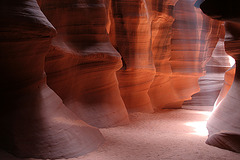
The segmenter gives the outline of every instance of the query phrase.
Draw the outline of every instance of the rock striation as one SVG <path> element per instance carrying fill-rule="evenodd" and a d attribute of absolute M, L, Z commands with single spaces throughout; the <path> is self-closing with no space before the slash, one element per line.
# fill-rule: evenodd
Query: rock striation
<path fill-rule="evenodd" d="M 1 103 L 0 112 L 0 147 L 19 157 L 52 158 L 50 159 L 75 157 L 94 150 L 103 142 L 103 138 L 98 129 L 90 126 L 81 120 L 63 104 L 60 98 L 46 83 L 46 75 L 44 72 L 45 57 L 48 52 L 52 38 L 56 35 L 56 31 L 43 14 L 35 0 L 2 0 L 0 3 L 0 64 L 1 69 L 0 92 Z"/>
<path fill-rule="evenodd" d="M 66 106 L 76 114 L 76 115 L 89 124 L 98 127 L 109 127 L 126 124 L 128 123 L 128 114 L 120 94 L 116 75 L 116 71 L 120 69 L 122 64 L 120 55 L 110 42 L 107 32 L 108 21 L 107 20 L 108 3 L 102 0 L 98 1 L 82 1 L 74 0 L 66 1 L 62 0 L 56 1 L 38 0 L 44 13 L 57 30 L 57 36 L 53 38 L 50 51 L 46 58 L 45 70 L 48 77 L 47 82 L 50 87 L 60 96 Z"/>
<path fill-rule="evenodd" d="M 151 8 L 148 7 L 151 6 L 150 1 L 144 0 L 111 0 L 110 4 L 111 8 L 110 12 L 111 14 L 111 24 L 110 35 L 111 41 L 114 47 L 118 50 L 122 57 L 123 65 L 121 69 L 117 72 L 117 76 L 119 83 L 120 92 L 126 106 L 129 112 L 134 112 L 138 111 L 143 112 L 153 112 L 153 110 L 150 98 L 148 94 L 148 91 L 155 75 L 155 69 L 151 47 L 151 38 L 152 40 L 151 31 Z"/>
<path fill-rule="evenodd" d="M 156 1 L 152 1 L 152 12 L 153 10 L 152 17 L 152 50 L 155 68 L 156 68 L 156 72 L 155 76 L 148 93 L 149 93 L 154 110 L 158 110 L 164 108 L 171 107 L 175 106 L 181 101 L 177 92 L 175 88 L 173 87 L 171 75 L 172 75 L 172 70 L 170 62 L 171 54 L 171 48 L 172 30 L 172 26 L 175 19 L 173 16 L 174 7 L 177 1 L 178 0 L 171 1 L 167 0 L 163 1 L 158 1 L 154 0 Z"/>
<path fill-rule="evenodd" d="M 215 20 L 212 20 L 206 16 L 202 14 L 199 8 L 193 7 L 194 3 L 193 1 L 185 0 L 179 0 L 176 5 L 174 9 L 174 14 L 176 19 L 173 24 L 173 35 L 171 43 L 172 48 L 170 61 L 172 70 L 172 85 L 177 93 L 178 97 L 178 101 L 174 105 L 170 105 L 166 108 L 172 108 L 173 106 L 176 108 L 181 108 L 183 102 L 191 99 L 192 94 L 199 92 L 198 78 L 205 74 L 206 70 L 205 69 L 206 64 L 210 58 L 215 47 L 218 41 L 219 37 L 221 23 Z"/>
<path fill-rule="evenodd" d="M 211 19 L 201 13 L 199 9 L 193 7 L 194 3 L 188 0 L 172 1 L 167 0 L 161 1 L 152 0 L 130 1 L 123 0 L 119 1 L 112 0 L 109 4 L 110 26 L 110 38 L 113 45 L 122 56 L 123 66 L 117 73 L 121 95 L 129 112 L 133 112 L 137 111 L 144 112 L 152 112 L 164 108 L 181 108 L 184 101 L 190 99 L 192 94 L 199 91 L 198 80 L 205 72 L 204 68 L 218 40 L 218 34 L 220 26 L 220 22 Z"/>
<path fill-rule="evenodd" d="M 0 65 L 1 69 L 0 92 L 1 103 L 0 114 L 0 147 L 19 157 L 30 157 L 46 159 L 66 158 L 75 157 L 93 151 L 103 142 L 103 138 L 97 127 L 112 127 L 129 123 L 128 112 L 153 112 L 165 108 L 181 108 L 183 101 L 190 99 L 192 94 L 199 91 L 198 82 L 199 77 L 204 75 L 206 64 L 211 56 L 219 37 L 220 22 L 211 19 L 201 13 L 199 8 L 193 8 L 194 2 L 190 0 L 80 0 L 57 1 L 49 0 L 1 0 L 0 5 Z M 229 120 L 228 108 L 224 109 L 229 103 L 236 108 L 238 103 L 238 82 L 239 76 L 236 74 L 233 86 L 226 97 L 219 103 L 219 107 L 213 115 L 208 124 L 210 135 L 215 134 L 214 140 L 219 137 L 214 131 L 222 131 L 222 120 L 214 117 L 222 114 L 224 123 Z M 227 52 L 233 55 L 237 62 L 237 73 L 239 67 L 238 63 L 238 24 L 232 23 L 227 23 L 227 40 L 226 44 Z M 224 129 L 229 129 L 234 136 L 239 133 L 237 127 L 228 125 Z M 233 115 L 231 120 L 235 123 L 239 120 Z M 231 20 L 237 21 L 233 16 Z M 234 107 L 229 109 L 235 111 Z"/>
<path fill-rule="evenodd" d="M 240 77 L 239 71 L 240 67 L 239 57 L 240 51 L 240 24 L 239 18 L 240 13 L 237 6 L 239 6 L 240 2 L 234 1 L 227 1 L 205 0 L 201 5 L 202 11 L 213 18 L 222 20 L 226 20 L 225 25 L 225 48 L 226 52 L 236 60 L 236 68 L 235 77 L 233 83 L 226 96 L 218 103 L 217 107 L 212 114 L 208 121 L 207 126 L 209 133 L 209 137 L 206 142 L 207 144 L 237 152 L 240 152 L 240 132 L 239 125 L 240 121 L 239 114 L 240 110 L 239 109 L 240 99 L 239 95 L 240 89 L 239 83 Z"/>
<path fill-rule="evenodd" d="M 220 92 L 222 93 L 227 91 L 222 91 L 221 92 L 222 88 L 229 86 L 228 81 L 228 76 L 229 72 L 227 70 L 231 68 L 233 59 L 225 52 L 224 45 L 224 39 L 220 38 L 218 42 L 209 61 L 206 65 L 206 74 L 202 77 L 200 77 L 198 81 L 200 88 L 200 92 L 197 93 L 192 96 L 192 100 L 184 102 L 185 107 L 196 106 L 208 106 L 207 108 L 212 111 L 212 106 L 214 106 L 216 100 L 219 96 Z M 226 70 L 228 72 L 225 74 Z M 225 78 L 225 83 L 224 81 Z"/>

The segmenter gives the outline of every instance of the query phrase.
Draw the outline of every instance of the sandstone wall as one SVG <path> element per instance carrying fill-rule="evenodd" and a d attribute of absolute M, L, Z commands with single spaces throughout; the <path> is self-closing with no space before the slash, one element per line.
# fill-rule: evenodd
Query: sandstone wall
<path fill-rule="evenodd" d="M 197 81 L 199 77 L 203 75 L 205 65 L 210 56 L 218 38 L 218 31 L 219 23 L 203 16 L 198 9 L 194 8 L 192 0 L 130 0 L 70 0 L 66 1 L 62 0 L 55 1 L 51 0 L 35 0 L 2 0 L 0 4 L 0 26 L 1 72 L 4 76 L 1 80 L 1 98 L 2 106 L 0 112 L 0 135 L 1 141 L 0 146 L 6 150 L 20 157 L 31 157 L 47 159 L 66 158 L 78 156 L 96 149 L 103 141 L 103 137 L 97 128 L 91 127 L 112 127 L 129 123 L 128 112 L 151 112 L 166 108 L 180 108 L 183 101 L 190 99 L 191 95 L 199 90 Z"/>
<path fill-rule="evenodd" d="M 120 55 L 110 43 L 106 28 L 107 26 L 107 10 L 108 10 L 104 1 L 83 1 L 73 0 L 67 1 L 63 0 L 57 1 L 40 0 L 41 8 L 50 21 L 55 27 L 57 31 L 57 35 L 52 41 L 52 47 L 46 58 L 46 62 L 45 69 L 48 77 L 47 82 L 50 87 L 62 98 L 65 105 L 87 123 L 97 127 L 108 127 L 126 124 L 128 123 L 128 115 L 119 91 L 116 75 L 116 71 L 121 68 L 122 64 Z"/>
<path fill-rule="evenodd" d="M 195 1 L 181 0 L 176 4 L 175 9 L 176 21 L 174 22 L 173 27 L 172 49 L 170 62 L 173 72 L 172 78 L 173 80 L 173 84 L 177 91 L 180 98 L 179 104 L 176 106 L 180 107 L 184 100 L 191 100 L 191 95 L 198 92 L 200 88 L 199 89 L 198 81 L 199 77 L 204 76 L 206 72 L 206 64 L 210 58 L 213 51 L 218 41 L 219 37 L 220 26 L 221 22 L 213 20 L 206 16 L 202 14 L 200 9 L 192 7 Z"/>
<path fill-rule="evenodd" d="M 217 105 L 208 121 L 207 126 L 209 132 L 209 136 L 206 143 L 220 148 L 227 149 L 236 152 L 240 152 L 240 135 L 239 122 L 240 124 L 239 111 L 240 98 L 239 95 L 240 87 L 239 83 L 240 75 L 239 71 L 240 67 L 239 63 L 239 56 L 240 50 L 239 46 L 240 42 L 240 25 L 239 21 L 240 13 L 238 7 L 236 7 L 240 5 L 240 2 L 231 0 L 226 2 L 225 1 L 207 0 L 200 6 L 203 12 L 213 18 L 221 20 L 225 20 L 225 48 L 226 52 L 236 60 L 236 67 L 235 76 L 233 82 L 232 81 L 232 76 L 227 76 L 233 74 L 234 69 L 230 70 L 226 76 L 226 82 L 229 83 L 233 83 L 227 94 L 225 91 L 230 87 L 228 86 L 222 89 L 223 93 L 218 101 L 217 100 Z M 222 96 L 223 94 L 227 95 L 223 98 Z"/>
<path fill-rule="evenodd" d="M 55 29 L 43 14 L 37 4 L 36 0 L 3 0 L 0 4 L 0 19 L 1 23 L 0 28 L 1 32 L 0 41 L 0 64 L 1 70 L 0 91 L 1 104 L 0 111 L 0 147 L 19 157 L 52 158 L 66 158 L 78 156 L 89 152 L 97 148 L 102 143 L 103 138 L 98 129 L 90 126 L 81 120 L 63 104 L 61 99 L 54 91 L 50 89 L 46 83 L 46 76 L 44 69 L 45 58 L 50 46 L 51 40 L 56 34 Z"/>

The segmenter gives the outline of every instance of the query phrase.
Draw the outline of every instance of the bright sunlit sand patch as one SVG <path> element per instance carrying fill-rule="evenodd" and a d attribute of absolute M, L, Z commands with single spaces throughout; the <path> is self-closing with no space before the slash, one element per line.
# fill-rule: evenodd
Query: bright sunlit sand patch
<path fill-rule="evenodd" d="M 184 124 L 187 126 L 192 127 L 194 132 L 193 132 L 189 134 L 193 134 L 201 136 L 206 136 L 208 135 L 208 131 L 206 127 L 207 121 L 197 121 L 195 122 L 188 122 Z"/>
<path fill-rule="evenodd" d="M 200 114 L 205 115 L 207 119 L 211 116 L 212 112 L 208 111 L 196 111 L 196 113 Z"/>

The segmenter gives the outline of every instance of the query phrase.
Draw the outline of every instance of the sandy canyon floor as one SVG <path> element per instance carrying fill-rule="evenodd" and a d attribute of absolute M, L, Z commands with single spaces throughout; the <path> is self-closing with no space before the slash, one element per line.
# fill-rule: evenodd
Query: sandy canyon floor
<path fill-rule="evenodd" d="M 100 129 L 105 138 L 105 142 L 98 150 L 77 158 L 72 158 L 67 160 L 240 160 L 240 154 L 216 148 L 205 144 L 207 138 L 206 121 L 211 113 L 208 111 L 201 111 L 181 109 L 175 110 L 163 110 L 162 112 L 153 114 L 139 113 L 130 114 L 131 123 L 129 125 L 105 129 Z M 0 151 L 0 160 L 20 160 L 3 151 Z M 27 160 L 35 160 L 33 159 L 24 159 Z"/>

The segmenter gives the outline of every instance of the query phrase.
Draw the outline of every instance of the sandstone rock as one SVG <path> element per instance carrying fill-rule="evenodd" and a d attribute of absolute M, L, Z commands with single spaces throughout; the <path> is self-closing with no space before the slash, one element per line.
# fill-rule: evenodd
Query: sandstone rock
<path fill-rule="evenodd" d="M 150 1 L 142 0 L 134 0 L 130 1 L 126 0 L 112 0 L 110 6 L 111 4 L 111 10 L 110 12 L 112 17 L 110 35 L 113 46 L 118 50 L 122 57 L 123 67 L 117 73 L 121 95 L 127 108 L 129 112 L 139 111 L 144 112 L 153 112 L 151 101 L 148 94 L 148 91 L 155 75 L 155 67 L 153 61 L 151 47 L 151 10 L 149 10 L 148 5 Z"/>
<path fill-rule="evenodd" d="M 219 3 L 215 3 L 218 1 L 212 0 L 206 0 L 201 6 L 201 8 L 205 13 L 213 18 L 230 21 L 225 23 L 226 34 L 225 37 L 225 48 L 226 52 L 236 60 L 236 71 L 234 80 L 232 85 L 226 96 L 218 103 L 217 107 L 212 114 L 208 121 L 207 126 L 209 133 L 209 138 L 207 141 L 208 144 L 225 149 L 232 150 L 236 152 L 240 152 L 239 134 L 240 132 L 239 126 L 240 120 L 239 115 L 240 109 L 239 111 L 240 98 L 239 94 L 240 90 L 239 81 L 240 76 L 239 72 L 240 66 L 239 57 L 240 49 L 239 47 L 240 43 L 239 38 L 240 40 L 240 23 L 237 23 L 239 18 L 239 11 L 238 7 L 239 3 L 238 1 L 222 1 Z"/>
<path fill-rule="evenodd" d="M 205 67 L 207 62 L 210 58 L 213 51 L 218 40 L 219 34 L 220 25 L 221 23 L 211 19 L 201 13 L 199 9 L 193 7 L 194 3 L 193 1 L 185 0 L 179 0 L 174 8 L 174 12 L 176 20 L 173 24 L 173 28 L 172 49 L 170 63 L 171 61 L 172 75 L 172 83 L 178 96 L 178 104 L 174 107 L 180 108 L 184 100 L 190 100 L 193 94 L 199 92 L 198 78 L 205 74 Z"/>
<path fill-rule="evenodd" d="M 50 45 L 51 39 L 55 36 L 56 32 L 54 28 L 48 21 L 40 10 L 36 0 L 2 0 L 0 3 L 0 48 L 1 52 L 0 65 L 1 69 L 0 90 L 1 105 L 0 112 L 0 147 L 17 156 L 22 157 L 49 158 L 53 159 L 58 158 L 66 158 L 75 157 L 89 152 L 97 148 L 102 143 L 103 138 L 99 130 L 86 124 L 78 118 L 68 109 L 64 105 L 61 100 L 46 84 L 46 76 L 44 72 L 44 67 L 45 57 L 48 51 Z"/>
<path fill-rule="evenodd" d="M 222 88 L 217 99 L 214 104 L 214 108 L 215 106 L 216 108 L 221 101 L 227 94 L 233 83 L 235 75 L 236 67 L 236 65 L 233 65 L 230 69 L 225 72 L 224 79 L 224 83 Z"/>
<path fill-rule="evenodd" d="M 137 111 L 146 112 L 151 112 L 163 108 L 181 108 L 184 101 L 191 99 L 191 95 L 199 91 L 198 81 L 199 77 L 204 75 L 206 62 L 208 61 L 218 40 L 219 29 L 221 23 L 211 19 L 201 13 L 200 10 L 193 7 L 194 2 L 187 0 L 183 0 L 179 1 L 175 0 L 171 1 L 167 0 L 161 1 L 152 0 L 132 1 L 116 1 L 112 0 L 110 4 L 110 36 L 112 44 L 119 52 L 122 56 L 123 66 L 117 75 L 119 81 L 121 94 L 127 108 L 131 112 Z M 174 36 L 172 41 L 172 24 Z M 174 13 L 176 18 L 174 23 Z"/>
<path fill-rule="evenodd" d="M 169 106 L 173 107 L 174 106 L 179 106 L 179 101 L 181 101 L 178 96 L 177 92 L 173 86 L 171 77 L 172 73 L 171 65 L 169 60 L 171 56 L 171 49 L 172 29 L 172 25 L 174 21 L 173 12 L 174 7 L 177 0 L 173 1 L 166 0 L 164 1 L 158 1 L 154 0 L 156 1 L 152 1 L 152 28 L 151 26 L 152 32 L 152 51 L 156 70 L 156 74 L 153 82 L 148 93 L 149 93 L 153 107 L 156 110 Z"/>
<path fill-rule="evenodd" d="M 126 124 L 128 123 L 128 115 L 119 91 L 116 75 L 116 71 L 122 67 L 120 54 L 116 51 L 110 42 L 107 32 L 108 23 L 107 18 L 107 4 L 103 0 L 99 1 L 79 1 L 75 0 L 65 1 L 64 0 L 54 1 L 40 0 L 41 8 L 51 23 L 56 27 L 57 35 L 52 41 L 52 45 L 51 50 L 47 56 L 45 68 L 48 77 L 47 82 L 50 87 L 62 98 L 65 105 L 87 123 L 97 127 L 109 127 Z"/>
<path fill-rule="evenodd" d="M 192 96 L 192 100 L 184 102 L 185 107 L 192 106 L 208 106 L 209 110 L 212 110 L 212 106 L 214 106 L 214 104 L 219 95 L 220 91 L 222 93 L 226 91 L 221 91 L 223 86 L 228 85 L 228 83 L 229 82 L 224 82 L 224 74 L 226 81 L 228 81 L 228 77 L 225 76 L 229 73 L 228 71 L 225 75 L 225 73 L 231 66 L 231 60 L 232 58 L 228 55 L 226 53 L 224 47 L 224 39 L 220 39 L 217 44 L 215 49 L 209 61 L 206 65 L 206 73 L 207 74 L 202 77 L 200 77 L 198 82 L 200 87 L 200 92 L 197 93 Z"/>

